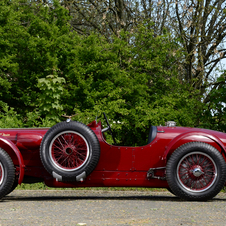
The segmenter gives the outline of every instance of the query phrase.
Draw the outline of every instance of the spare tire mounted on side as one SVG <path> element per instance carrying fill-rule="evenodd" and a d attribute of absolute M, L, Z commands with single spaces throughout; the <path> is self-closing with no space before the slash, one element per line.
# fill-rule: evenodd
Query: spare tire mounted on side
<path fill-rule="evenodd" d="M 99 142 L 94 132 L 87 126 L 79 122 L 75 121 L 68 122 L 61 122 L 55 125 L 49 129 L 43 138 L 40 149 L 40 156 L 43 164 L 46 170 L 55 178 L 60 181 L 81 181 L 92 172 L 95 168 L 99 160 L 100 152 L 100 147 Z"/>

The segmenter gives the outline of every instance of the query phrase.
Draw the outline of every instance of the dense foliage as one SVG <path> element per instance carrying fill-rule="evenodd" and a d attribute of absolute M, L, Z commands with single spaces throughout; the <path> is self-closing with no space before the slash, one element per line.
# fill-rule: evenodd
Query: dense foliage
<path fill-rule="evenodd" d="M 146 144 L 147 136 L 150 125 L 164 124 L 167 120 L 175 120 L 179 126 L 194 126 L 201 125 L 210 128 L 210 124 L 204 125 L 201 119 L 210 117 L 206 108 L 203 114 L 204 107 L 196 90 L 188 84 L 181 82 L 178 75 L 184 70 L 181 70 L 184 52 L 178 44 L 178 40 L 165 31 L 162 35 L 155 35 L 150 22 L 144 21 L 138 24 L 135 32 L 120 31 L 117 35 L 112 35 L 110 39 L 95 33 L 85 36 L 73 31 L 70 23 L 71 19 L 68 9 L 61 6 L 56 0 L 52 6 L 34 3 L 24 0 L 2 0 L 0 6 L 0 127 L 45 126 L 50 126 L 63 119 L 61 114 L 72 115 L 77 114 L 73 119 L 87 123 L 93 120 L 97 116 L 102 116 L 102 111 L 107 114 L 116 136 L 118 144 L 133 145 Z"/>

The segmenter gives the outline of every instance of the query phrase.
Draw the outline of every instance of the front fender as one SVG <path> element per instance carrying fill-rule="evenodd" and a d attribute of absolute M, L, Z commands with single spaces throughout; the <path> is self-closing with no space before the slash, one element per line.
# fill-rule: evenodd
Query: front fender
<path fill-rule="evenodd" d="M 189 136 L 196 135 L 206 137 L 218 144 L 219 146 L 226 155 L 226 147 L 225 149 L 224 145 L 221 140 L 217 137 L 211 134 L 209 134 L 205 132 L 195 131 L 191 131 L 193 132 L 186 132 L 179 135 L 170 141 L 170 142 L 166 148 L 164 154 L 162 158 L 162 160 L 166 160 L 171 149 L 176 143 L 182 139 L 183 139 Z"/>
<path fill-rule="evenodd" d="M 5 137 L 4 137 L 0 135 L 0 147 L 2 147 L 4 145 L 5 148 L 3 149 L 7 149 L 5 151 L 7 152 L 8 149 L 10 149 L 16 154 L 19 164 L 19 175 L 18 184 L 21 184 L 23 180 L 24 174 L 24 169 L 25 167 L 23 158 L 19 150 L 13 142 Z"/>

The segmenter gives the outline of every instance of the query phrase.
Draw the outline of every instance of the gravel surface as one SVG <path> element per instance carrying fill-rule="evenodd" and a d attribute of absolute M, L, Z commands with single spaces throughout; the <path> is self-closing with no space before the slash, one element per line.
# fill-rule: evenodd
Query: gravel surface
<path fill-rule="evenodd" d="M 111 191 L 81 190 L 77 191 L 67 190 L 50 190 L 46 191 L 40 190 L 28 191 L 20 190 L 16 190 L 0 201 L 0 226 L 7 225 L 88 225 L 95 225 L 99 226 L 106 225 L 118 225 L 122 226 L 127 225 L 175 225 L 226 225 L 226 193 L 221 193 L 212 200 L 207 202 L 191 202 L 183 201 L 167 192 L 128 191 Z"/>

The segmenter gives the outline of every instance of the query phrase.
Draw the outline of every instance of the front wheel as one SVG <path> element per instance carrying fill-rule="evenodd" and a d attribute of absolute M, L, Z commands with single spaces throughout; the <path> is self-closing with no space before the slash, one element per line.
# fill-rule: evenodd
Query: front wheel
<path fill-rule="evenodd" d="M 198 201 L 211 199 L 218 194 L 223 187 L 225 183 L 226 179 L 226 167 L 224 159 L 217 149 L 210 145 L 205 143 L 197 142 L 190 142 L 192 143 L 187 143 L 178 148 L 171 156 L 167 163 L 166 172 L 166 178 L 170 188 L 175 195 L 183 199 L 188 200 L 194 200 Z"/>
<path fill-rule="evenodd" d="M 14 165 L 9 155 L 1 148 L 0 149 L 0 198 L 4 197 L 6 195 L 10 192 L 14 182 L 15 176 L 15 172 Z"/>
<path fill-rule="evenodd" d="M 8 195 L 15 190 L 18 185 L 18 180 L 19 179 L 15 178 L 14 182 L 11 188 L 7 193 L 6 195 Z"/>

